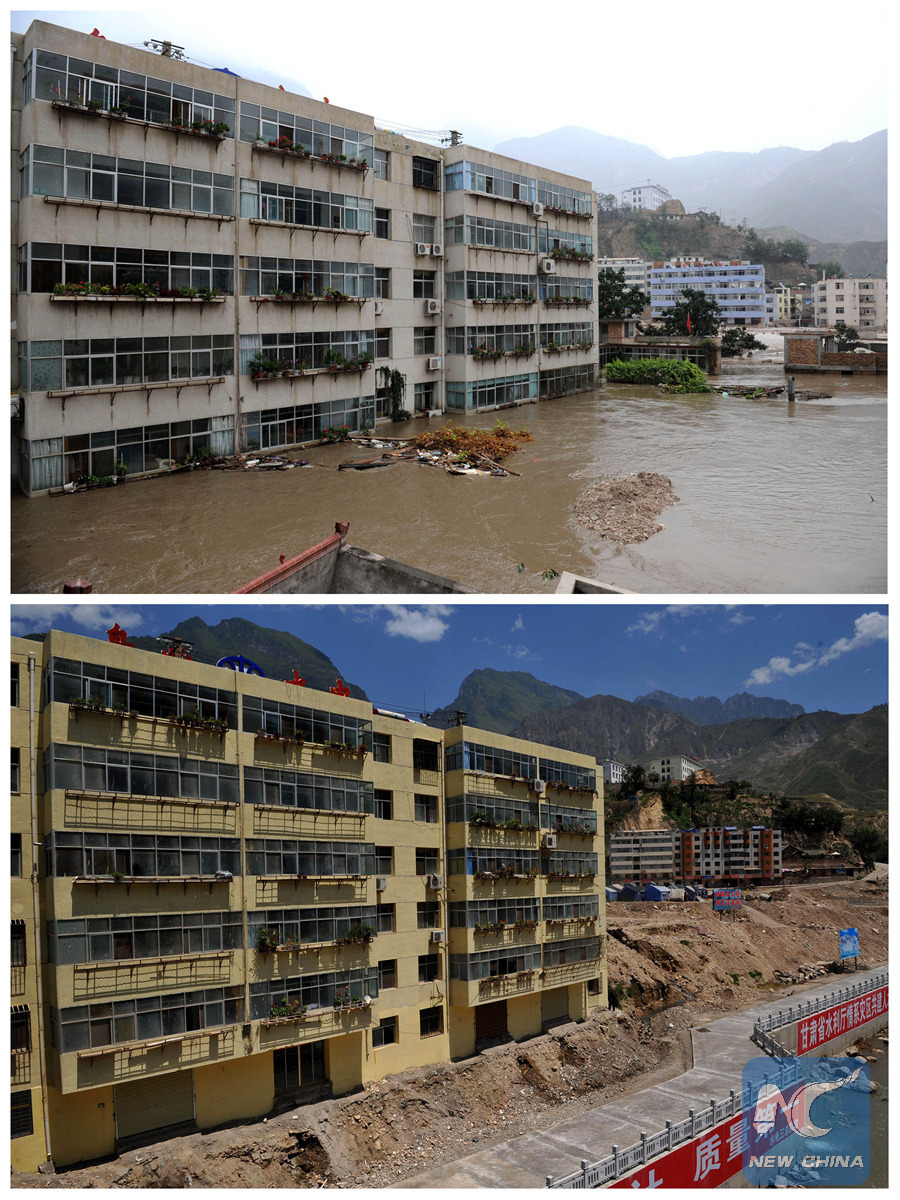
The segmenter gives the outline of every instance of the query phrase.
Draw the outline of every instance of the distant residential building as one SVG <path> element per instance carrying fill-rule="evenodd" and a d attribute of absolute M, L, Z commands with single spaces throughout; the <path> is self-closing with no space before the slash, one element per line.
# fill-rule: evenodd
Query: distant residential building
<path fill-rule="evenodd" d="M 761 826 L 755 826 L 750 829 L 731 827 L 692 829 L 680 832 L 680 873 L 683 880 L 713 881 L 724 878 L 752 880 L 772 880 L 782 878 L 782 838 L 780 830 L 771 830 Z"/>
<path fill-rule="evenodd" d="M 627 768 L 625 764 L 612 759 L 605 759 L 601 761 L 604 784 L 616 786 L 621 784 L 624 780 L 627 773 Z"/>
<path fill-rule="evenodd" d="M 653 759 L 646 769 L 647 776 L 654 773 L 658 774 L 662 782 L 680 782 L 688 780 L 693 773 L 701 767 L 699 761 L 689 756 L 681 755 L 672 755 Z"/>
<path fill-rule="evenodd" d="M 662 262 L 655 262 L 651 265 L 648 282 L 651 300 L 651 313 L 654 320 L 666 317 L 686 289 L 703 291 L 709 298 L 717 302 L 722 312 L 722 325 L 752 326 L 765 324 L 766 315 L 765 267 L 746 260 L 717 260 L 693 258 L 676 258 Z"/>
<path fill-rule="evenodd" d="M 649 291 L 649 275 L 650 263 L 638 258 L 609 258 L 603 257 L 598 262 L 598 270 L 613 272 L 624 271 L 626 286 L 636 286 L 645 291 Z"/>
<path fill-rule="evenodd" d="M 668 201 L 672 199 L 671 193 L 660 185 L 648 182 L 646 184 L 638 185 L 624 189 L 621 194 L 621 204 L 638 210 L 651 211 L 658 209 Z"/>
<path fill-rule="evenodd" d="M 839 322 L 856 327 L 861 331 L 887 328 L 887 279 L 843 277 L 826 279 L 816 282 L 813 286 L 816 326 L 831 327 Z"/>
<path fill-rule="evenodd" d="M 778 283 L 771 294 L 775 297 L 776 309 L 776 322 L 796 326 L 801 325 L 805 320 L 811 324 L 813 303 L 810 287 L 797 288 Z"/>
<path fill-rule="evenodd" d="M 679 847 L 680 835 L 678 831 L 659 829 L 644 830 L 628 830 L 612 834 L 609 840 L 610 866 L 609 879 L 637 879 L 649 877 L 671 879 L 676 873 L 676 852 Z"/>

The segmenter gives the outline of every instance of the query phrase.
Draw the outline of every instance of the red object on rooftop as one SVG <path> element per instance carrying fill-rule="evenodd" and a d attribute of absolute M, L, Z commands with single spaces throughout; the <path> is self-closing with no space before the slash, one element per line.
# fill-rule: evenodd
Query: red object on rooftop
<path fill-rule="evenodd" d="M 298 671 L 294 669 L 292 679 L 285 680 L 285 683 L 291 684 L 304 687 L 306 686 L 306 682 L 304 678 L 299 677 Z"/>
<path fill-rule="evenodd" d="M 343 682 L 340 678 L 338 678 L 335 685 L 330 690 L 331 694 L 343 696 L 350 696 L 350 690 Z"/>
<path fill-rule="evenodd" d="M 90 36 L 94 36 L 99 37 L 103 40 L 106 40 L 104 35 L 100 34 L 98 29 L 95 27 L 91 32 Z"/>
<path fill-rule="evenodd" d="M 127 643 L 127 632 L 116 622 L 112 628 L 107 631 L 109 643 L 127 646 L 134 648 L 134 643 Z"/>

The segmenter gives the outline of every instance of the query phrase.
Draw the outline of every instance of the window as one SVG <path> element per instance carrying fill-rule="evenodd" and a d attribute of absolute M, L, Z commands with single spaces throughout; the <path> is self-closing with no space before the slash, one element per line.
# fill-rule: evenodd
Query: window
<path fill-rule="evenodd" d="M 11 707 L 17 707 L 19 703 L 19 664 L 14 661 L 11 665 Z"/>
<path fill-rule="evenodd" d="M 414 802 L 414 820 L 432 823 L 437 823 L 437 797 L 423 794 L 416 794 Z"/>
<path fill-rule="evenodd" d="M 436 331 L 434 327 L 416 327 L 414 330 L 414 353 L 417 355 L 432 355 L 435 353 L 436 341 Z"/>
<path fill-rule="evenodd" d="M 391 329 L 376 329 L 375 334 L 375 355 L 376 359 L 391 358 Z"/>
<path fill-rule="evenodd" d="M 435 190 L 439 190 L 439 161 L 413 156 L 412 164 L 413 176 L 413 186 Z"/>
<path fill-rule="evenodd" d="M 433 929 L 438 927 L 439 915 L 439 906 L 438 902 L 417 902 L 417 929 Z"/>
<path fill-rule="evenodd" d="M 316 1041 L 305 1045 L 276 1049 L 273 1056 L 274 1072 L 274 1089 L 276 1093 L 291 1091 L 325 1078 L 324 1049 L 324 1042 Z"/>
<path fill-rule="evenodd" d="M 374 213 L 374 222 L 373 229 L 374 237 L 378 239 L 388 240 L 391 238 L 390 225 L 390 210 L 382 208 L 375 208 Z"/>
<path fill-rule="evenodd" d="M 11 791 L 17 794 L 20 790 L 20 749 L 17 747 L 11 747 Z"/>
<path fill-rule="evenodd" d="M 413 764 L 415 768 L 436 771 L 440 770 L 440 743 L 416 737 L 413 741 Z"/>
<path fill-rule="evenodd" d="M 382 1017 L 380 1022 L 372 1031 L 372 1048 L 378 1048 L 390 1044 L 395 1044 L 398 1040 L 397 1016 Z"/>
<path fill-rule="evenodd" d="M 386 790 L 374 789 L 374 816 L 380 819 L 388 820 L 392 819 L 392 792 Z"/>
<path fill-rule="evenodd" d="M 417 243 L 421 242 L 430 244 L 435 241 L 435 217 L 430 215 L 422 214 L 413 214 L 413 241 Z"/>
<path fill-rule="evenodd" d="M 435 383 L 416 383 L 414 386 L 414 410 L 417 412 L 429 411 L 436 407 L 435 395 Z"/>
<path fill-rule="evenodd" d="M 21 834 L 15 833 L 11 833 L 11 840 L 10 871 L 12 877 L 21 877 L 22 873 L 22 839 Z"/>
<path fill-rule="evenodd" d="M 432 1036 L 443 1032 L 443 1009 L 439 1006 L 420 1010 L 420 1037 Z"/>
<path fill-rule="evenodd" d="M 390 181 L 390 155 L 388 151 L 375 149 L 373 153 L 374 160 L 373 165 L 375 178 L 384 181 Z"/>
<path fill-rule="evenodd" d="M 380 875 L 389 876 L 393 874 L 393 847 L 389 846 L 375 846 L 375 874 Z"/>
<path fill-rule="evenodd" d="M 395 904 L 383 904 L 379 903 L 376 908 L 376 931 L 379 933 L 389 933 L 395 931 Z"/>
<path fill-rule="evenodd" d="M 23 919 L 11 919 L 10 960 L 12 966 L 23 966 L 27 965 L 26 925 Z"/>
<path fill-rule="evenodd" d="M 30 1136 L 33 1132 L 33 1119 L 31 1095 L 31 1091 L 11 1092 L 11 1138 Z"/>
<path fill-rule="evenodd" d="M 379 990 L 397 987 L 397 960 L 380 960 L 377 967 L 378 973 L 378 980 Z"/>
<path fill-rule="evenodd" d="M 420 955 L 418 959 L 418 976 L 419 982 L 431 982 L 439 979 L 439 956 L 436 954 L 428 954 L 426 955 Z"/>
<path fill-rule="evenodd" d="M 390 268 L 376 267 L 374 270 L 374 296 L 378 299 L 391 299 L 391 272 Z"/>
<path fill-rule="evenodd" d="M 11 1007 L 11 1030 L 10 1045 L 11 1053 L 22 1052 L 29 1052 L 31 1048 L 31 1032 L 30 1011 L 28 1006 L 23 1005 Z"/>
<path fill-rule="evenodd" d="M 436 273 L 432 271 L 426 271 L 416 270 L 413 274 L 413 297 L 423 299 L 431 299 L 435 298 L 435 281 Z"/>
<path fill-rule="evenodd" d="M 389 734 L 377 733 L 372 734 L 373 741 L 372 750 L 373 760 L 377 762 L 391 763 L 391 737 Z"/>
<path fill-rule="evenodd" d="M 436 874 L 438 871 L 438 851 L 434 848 L 416 848 L 415 853 L 415 860 L 416 874 L 421 875 Z"/>

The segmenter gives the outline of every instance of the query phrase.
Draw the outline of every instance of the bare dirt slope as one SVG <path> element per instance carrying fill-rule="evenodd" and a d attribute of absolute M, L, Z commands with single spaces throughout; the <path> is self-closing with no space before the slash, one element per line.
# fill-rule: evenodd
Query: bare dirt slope
<path fill-rule="evenodd" d="M 459 1063 L 414 1070 L 373 1083 L 355 1095 L 303 1107 L 258 1122 L 206 1133 L 193 1133 L 126 1152 L 117 1159 L 48 1176 L 12 1174 L 12 1186 L 32 1188 L 191 1187 L 387 1187 L 441 1162 L 447 1162 L 677 1075 L 691 1065 L 688 1029 L 722 1013 L 757 1006 L 767 993 L 775 1000 L 798 989 L 802 981 L 837 967 L 838 929 L 856 925 L 866 967 L 887 962 L 887 893 L 873 881 L 778 889 L 771 902 L 752 901 L 735 921 L 713 915 L 710 903 L 610 904 L 607 914 L 610 983 L 621 999 L 619 1010 L 598 1014 L 582 1024 L 568 1024 L 523 1043 L 502 1045 Z"/>

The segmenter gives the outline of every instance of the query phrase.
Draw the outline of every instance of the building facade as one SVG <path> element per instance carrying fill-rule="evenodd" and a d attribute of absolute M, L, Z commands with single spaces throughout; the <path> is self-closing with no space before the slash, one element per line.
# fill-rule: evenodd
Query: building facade
<path fill-rule="evenodd" d="M 36 21 L 13 39 L 12 148 L 19 177 L 12 209 L 15 253 L 13 430 L 20 485 L 31 495 L 87 477 L 166 470 L 190 456 L 267 451 L 317 440 L 330 425 L 372 429 L 398 406 L 417 411 L 473 410 L 534 400 L 592 386 L 596 382 L 595 209 L 590 182 L 457 144 L 440 147 L 374 129 L 373 116 Z"/>
<path fill-rule="evenodd" d="M 621 203 L 623 207 L 645 211 L 652 211 L 658 209 L 671 199 L 671 193 L 660 185 L 648 183 L 623 189 L 621 196 Z"/>
<path fill-rule="evenodd" d="M 765 324 L 766 312 L 765 268 L 760 264 L 753 264 L 746 260 L 720 260 L 679 258 L 653 263 L 649 272 L 649 289 L 651 297 L 651 311 L 654 319 L 664 318 L 686 289 L 702 291 L 721 308 L 721 325 L 753 326 Z"/>
<path fill-rule="evenodd" d="M 680 782 L 687 781 L 701 766 L 700 761 L 685 755 L 671 755 L 653 759 L 646 768 L 646 775 L 657 774 L 662 782 Z"/>
<path fill-rule="evenodd" d="M 833 277 L 815 282 L 812 287 L 816 327 L 831 327 L 840 322 L 857 328 L 863 337 L 875 331 L 887 330 L 887 280 L 875 278 Z"/>
<path fill-rule="evenodd" d="M 58 1166 L 111 1154 L 135 1137 L 171 1128 L 207 1128 L 346 1092 L 387 1074 L 475 1052 L 491 1038 L 538 1034 L 553 1018 L 581 1019 L 606 1002 L 603 908 L 602 790 L 592 758 L 466 728 L 443 732 L 376 711 L 338 686 L 329 694 L 235 670 L 54 631 L 43 643 L 12 639 L 12 1166 L 31 1171 L 49 1158 Z"/>
<path fill-rule="evenodd" d="M 679 874 L 680 862 L 677 857 L 679 838 L 676 831 L 654 830 L 627 830 L 611 834 L 609 841 L 609 880 L 653 878 L 672 880 Z"/>
<path fill-rule="evenodd" d="M 782 832 L 758 826 L 750 829 L 728 827 L 681 830 L 625 830 L 611 835 L 609 841 L 609 880 L 637 880 L 646 879 L 686 882 L 713 882 L 723 879 L 754 881 L 779 881 L 782 876 Z"/>
<path fill-rule="evenodd" d="M 627 773 L 627 765 L 612 759 L 605 759 L 601 761 L 604 785 L 613 786 L 618 786 L 623 783 Z"/>

